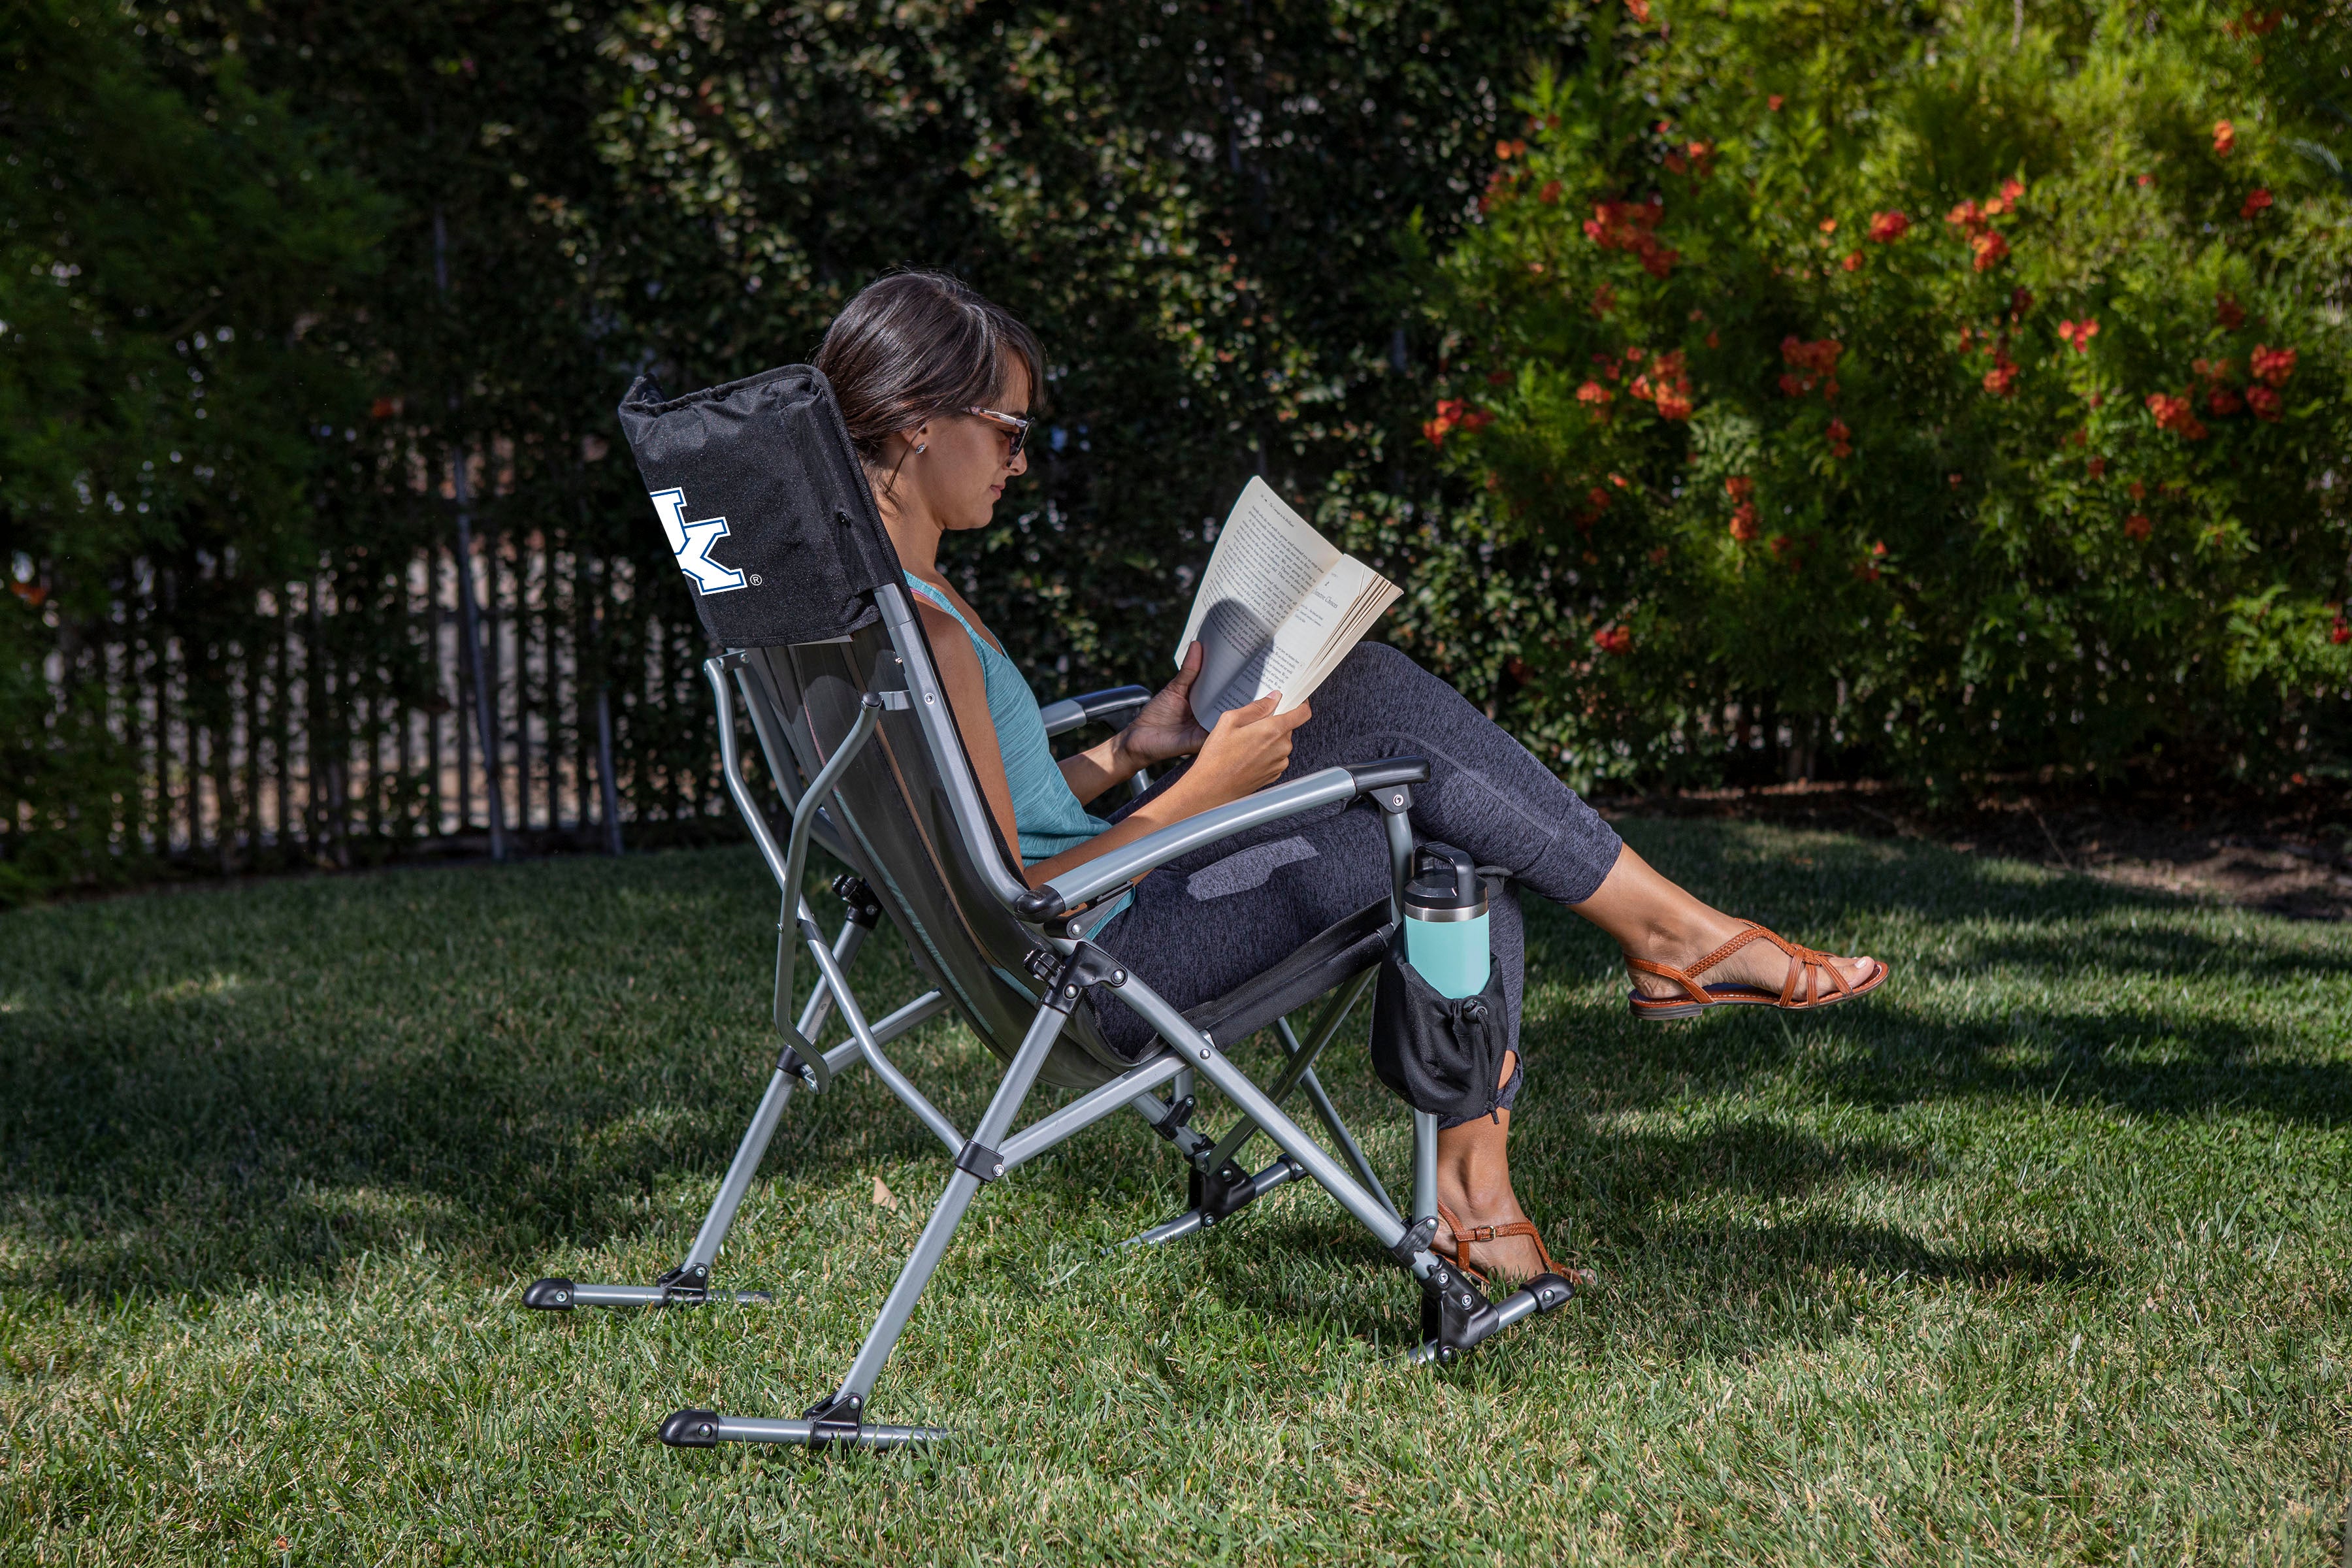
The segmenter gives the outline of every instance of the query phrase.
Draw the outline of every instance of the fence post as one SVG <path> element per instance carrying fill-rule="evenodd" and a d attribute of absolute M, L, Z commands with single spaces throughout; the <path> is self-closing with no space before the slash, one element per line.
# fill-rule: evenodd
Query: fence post
<path fill-rule="evenodd" d="M 450 456 L 457 541 L 457 567 L 462 637 L 475 693 L 492 860 L 504 861 L 506 854 L 494 696 L 487 681 L 478 627 L 478 610 L 473 589 L 471 519 L 467 450 L 462 443 L 452 443 Z M 437 203 L 433 209 L 434 256 L 436 292 L 446 300 L 448 290 L 446 221 Z M 458 400 L 453 392 L 449 404 L 454 414 Z"/>

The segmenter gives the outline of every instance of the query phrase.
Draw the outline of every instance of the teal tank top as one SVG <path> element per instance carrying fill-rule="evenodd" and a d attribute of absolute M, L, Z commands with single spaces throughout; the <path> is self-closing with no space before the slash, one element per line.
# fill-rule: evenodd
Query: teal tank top
<path fill-rule="evenodd" d="M 982 666 L 990 712 L 1010 789 L 1023 861 L 1027 866 L 1049 859 L 1107 831 L 1111 824 L 1088 813 L 1069 788 L 1054 756 L 1038 704 L 1026 681 L 1010 658 L 982 637 L 939 591 L 907 573 L 908 586 L 931 605 L 954 617 L 965 629 Z M 1122 894 L 1111 914 L 1122 912 L 1134 895 Z"/>

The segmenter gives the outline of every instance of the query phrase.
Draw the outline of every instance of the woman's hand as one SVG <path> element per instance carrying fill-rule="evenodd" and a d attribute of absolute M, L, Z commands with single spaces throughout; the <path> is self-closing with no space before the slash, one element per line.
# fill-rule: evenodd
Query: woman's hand
<path fill-rule="evenodd" d="M 1118 755 L 1124 765 L 1118 771 L 1129 773 L 1198 752 L 1209 736 L 1192 716 L 1189 695 L 1204 660 L 1201 643 L 1197 640 L 1189 647 L 1178 676 L 1160 690 L 1138 713 L 1118 737 Z"/>
<path fill-rule="evenodd" d="M 1198 756 L 1171 792 L 1183 791 L 1187 815 L 1239 800 L 1277 781 L 1286 768 L 1293 750 L 1293 732 L 1311 717 L 1311 707 L 1305 703 L 1286 713 L 1276 712 L 1282 695 L 1276 692 L 1223 715 L 1200 749 Z"/>

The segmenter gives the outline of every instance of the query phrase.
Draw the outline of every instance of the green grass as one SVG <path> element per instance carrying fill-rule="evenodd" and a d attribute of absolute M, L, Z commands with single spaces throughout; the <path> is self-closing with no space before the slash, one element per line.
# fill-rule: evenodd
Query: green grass
<path fill-rule="evenodd" d="M 543 1317 L 519 1309 L 519 1287 L 541 1273 L 644 1281 L 683 1250 L 774 1056 L 762 1015 L 773 902 L 747 849 L 351 877 L 29 910 L 0 921 L 0 1562 L 625 1561 L 2334 1562 L 2352 1475 L 2352 931 L 2173 900 L 1930 847 L 1731 826 L 1650 823 L 1629 836 L 1675 877 L 1798 938 L 1892 960 L 1885 999 L 1805 1018 L 1745 1013 L 1664 1029 L 1631 1024 L 1605 943 L 1566 914 L 1536 910 L 1517 1166 L 1528 1205 L 1603 1288 L 1440 1373 L 1395 1362 L 1415 1319 L 1409 1286 L 1319 1191 L 1292 1186 L 1213 1236 L 1144 1253 L 1110 1245 L 1181 1206 L 1177 1163 L 1135 1119 L 1116 1119 L 982 1194 L 877 1390 L 877 1418 L 951 1424 L 965 1440 L 929 1454 L 680 1453 L 651 1436 L 676 1405 L 794 1414 L 844 1372 L 948 1164 L 867 1074 L 793 1106 L 720 1267 L 724 1283 L 773 1287 L 776 1309 Z M 969 1126 L 995 1072 L 959 1027 L 932 1025 L 901 1058 Z M 1406 1125 L 1350 1042 L 1326 1074 L 1385 1170 L 1402 1172 Z M 895 940 L 858 971 L 869 999 L 908 994 Z"/>

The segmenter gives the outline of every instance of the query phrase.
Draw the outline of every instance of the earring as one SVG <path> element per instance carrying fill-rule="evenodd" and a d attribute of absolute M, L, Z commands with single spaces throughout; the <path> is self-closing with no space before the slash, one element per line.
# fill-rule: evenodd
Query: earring
<path fill-rule="evenodd" d="M 916 453 L 919 455 L 927 450 L 927 443 L 919 443 L 915 448 Z"/>

